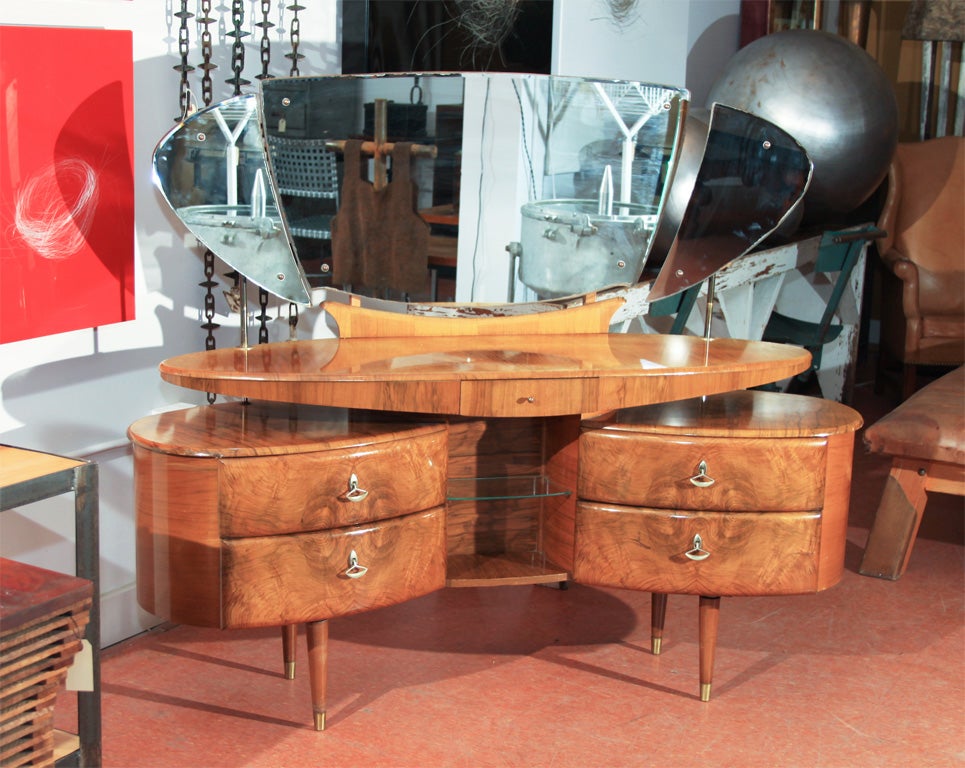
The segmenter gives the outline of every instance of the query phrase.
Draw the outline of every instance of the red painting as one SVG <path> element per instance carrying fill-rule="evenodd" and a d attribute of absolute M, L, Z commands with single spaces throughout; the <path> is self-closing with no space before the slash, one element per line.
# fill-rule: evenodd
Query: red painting
<path fill-rule="evenodd" d="M 120 322 L 134 318 L 133 65 L 131 32 L 96 29 L 0 26 L 0 343 Z"/>

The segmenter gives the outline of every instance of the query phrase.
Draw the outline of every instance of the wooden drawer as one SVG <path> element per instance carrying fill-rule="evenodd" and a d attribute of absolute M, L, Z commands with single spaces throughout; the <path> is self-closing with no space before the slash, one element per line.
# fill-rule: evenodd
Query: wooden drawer
<path fill-rule="evenodd" d="M 225 539 L 222 545 L 222 626 L 226 628 L 281 625 L 321 620 L 394 604 L 423 595 L 445 586 L 445 508 L 438 508 L 372 524 L 294 535 Z M 359 564 L 369 569 L 360 578 L 351 578 L 346 574 L 354 551 Z"/>
<path fill-rule="evenodd" d="M 569 380 L 537 379 L 506 379 L 502 380 L 469 380 L 462 382 L 460 414 L 466 416 L 525 417 L 563 415 L 579 413 L 585 410 L 583 400 L 583 387 Z"/>
<path fill-rule="evenodd" d="M 633 508 L 580 502 L 577 506 L 575 579 L 582 583 L 658 592 L 717 596 L 809 593 L 817 589 L 822 516 L 816 512 L 751 513 L 691 512 Z M 711 553 L 703 560 L 692 560 L 684 554 L 693 548 L 696 535 L 701 537 L 703 550 Z"/>
<path fill-rule="evenodd" d="M 824 501 L 827 439 L 823 437 L 793 439 L 680 437 L 601 429 L 584 429 L 580 439 L 578 494 L 581 499 L 617 504 L 689 510 L 803 511 L 820 509 Z M 706 474 L 713 481 L 704 487 L 690 480 L 699 475 L 701 462 L 706 464 Z"/>
<path fill-rule="evenodd" d="M 222 537 L 266 536 L 288 533 L 299 533 L 377 521 L 442 505 L 445 500 L 447 468 L 447 445 L 445 427 L 400 429 L 393 438 L 333 450 L 275 456 L 222 459 L 219 468 L 219 509 Z M 353 475 L 358 489 L 351 493 Z"/>

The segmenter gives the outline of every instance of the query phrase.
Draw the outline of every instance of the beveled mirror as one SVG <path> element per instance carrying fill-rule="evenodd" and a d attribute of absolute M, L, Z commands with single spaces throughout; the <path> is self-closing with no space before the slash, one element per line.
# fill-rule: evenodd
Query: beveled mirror
<path fill-rule="evenodd" d="M 362 184 L 391 184 L 401 169 L 397 158 L 382 164 L 395 144 L 415 144 L 407 174 L 413 185 L 413 208 L 430 229 L 430 251 L 456 269 L 459 301 L 534 300 L 635 283 L 640 277 L 672 173 L 688 93 L 681 89 L 642 83 L 500 73 L 421 74 L 279 78 L 263 82 L 261 95 L 237 97 L 192 115 L 160 141 L 155 158 L 158 186 L 186 226 L 212 251 L 259 286 L 287 300 L 306 303 L 310 284 L 384 298 L 429 299 L 410 286 L 367 285 L 340 273 L 331 257 L 331 218 L 338 215 L 346 177 L 345 142 L 362 141 Z M 412 256 L 429 275 L 429 253 Z M 383 263 L 373 271 L 391 271 Z"/>
<path fill-rule="evenodd" d="M 404 73 L 398 74 L 279 78 L 263 81 L 260 94 L 235 97 L 190 116 L 161 140 L 155 153 L 156 182 L 177 215 L 204 245 L 252 282 L 287 301 L 304 304 L 332 292 L 350 292 L 383 306 L 386 299 L 411 303 L 493 304 L 555 300 L 637 283 L 645 273 L 658 230 L 662 235 L 653 266 L 669 265 L 686 278 L 656 280 L 663 295 L 683 290 L 756 245 L 782 222 L 802 197 L 811 173 L 806 154 L 792 138 L 768 122 L 734 109 L 716 108 L 689 140 L 695 149 L 681 155 L 688 95 L 683 89 L 637 82 L 501 73 Z M 454 291 L 440 297 L 435 280 L 440 272 L 454 273 Z"/>

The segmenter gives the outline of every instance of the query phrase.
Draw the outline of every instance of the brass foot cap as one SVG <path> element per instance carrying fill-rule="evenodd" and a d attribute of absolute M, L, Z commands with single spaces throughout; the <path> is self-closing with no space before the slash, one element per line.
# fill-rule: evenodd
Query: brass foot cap
<path fill-rule="evenodd" d="M 662 639 L 661 637 L 651 637 L 651 649 L 653 655 L 658 655 L 661 653 Z"/>
<path fill-rule="evenodd" d="M 285 678 L 289 680 L 295 680 L 295 662 L 285 662 Z"/>
<path fill-rule="evenodd" d="M 314 727 L 316 731 L 325 731 L 326 712 L 314 712 Z"/>
<path fill-rule="evenodd" d="M 710 700 L 711 690 L 711 683 L 702 683 L 700 686 L 700 699 L 702 702 L 706 702 Z"/>

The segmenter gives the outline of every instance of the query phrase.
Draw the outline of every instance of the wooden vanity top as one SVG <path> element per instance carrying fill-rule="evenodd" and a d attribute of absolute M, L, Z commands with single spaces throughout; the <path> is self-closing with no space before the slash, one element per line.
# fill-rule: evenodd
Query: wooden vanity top
<path fill-rule="evenodd" d="M 355 338 L 284 342 L 190 353 L 161 362 L 160 370 L 163 380 L 191 389 L 254 399 L 378 410 L 489 417 L 585 414 L 752 387 L 785 378 L 808 368 L 810 353 L 798 347 L 753 341 L 644 334 L 551 334 Z"/>
<path fill-rule="evenodd" d="M 620 410 L 584 421 L 585 429 L 600 429 L 615 432 L 634 432 L 673 437 L 695 437 L 751 438 L 763 436 L 770 438 L 823 437 L 834 434 L 851 434 L 863 425 L 861 416 L 851 408 L 840 403 L 816 397 L 789 396 L 780 392 L 741 391 L 719 396 L 700 397 Z"/>

